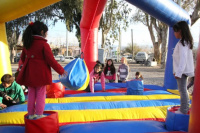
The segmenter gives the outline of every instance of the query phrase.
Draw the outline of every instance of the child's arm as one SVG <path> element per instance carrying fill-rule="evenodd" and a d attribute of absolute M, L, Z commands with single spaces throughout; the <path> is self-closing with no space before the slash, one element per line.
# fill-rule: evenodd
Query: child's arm
<path fill-rule="evenodd" d="M 56 61 L 54 57 L 50 47 L 49 44 L 46 43 L 44 46 L 44 54 L 45 60 L 49 66 L 50 65 L 58 74 L 62 75 L 64 75 L 62 74 L 67 75 L 63 73 L 66 73 L 62 66 Z"/>
<path fill-rule="evenodd" d="M 143 81 L 143 76 L 141 75 L 140 76 L 140 77 Z"/>
<path fill-rule="evenodd" d="M 6 97 L 4 96 L 7 94 L 2 91 L 0 91 L 0 97 Z"/>
<path fill-rule="evenodd" d="M 0 91 L 0 96 L 7 100 L 12 100 L 12 98 L 10 96 L 6 95 L 6 93 L 2 91 Z"/>
<path fill-rule="evenodd" d="M 19 100 L 20 103 L 24 103 L 25 101 L 25 96 L 23 90 L 19 84 L 16 85 L 16 90 L 18 91 L 16 91 L 18 94 L 17 93 Z"/>
<path fill-rule="evenodd" d="M 101 74 L 101 83 L 103 91 L 105 91 L 105 79 L 103 71 Z"/>
<path fill-rule="evenodd" d="M 113 77 L 114 83 L 116 79 L 116 72 L 115 74 L 114 72 Z"/>
<path fill-rule="evenodd" d="M 93 70 L 90 74 L 90 83 L 89 81 L 90 89 L 90 90 L 93 94 L 94 92 L 94 81 L 95 83 L 94 79 L 95 81 L 94 77 L 95 78 L 93 74 L 94 73 Z"/>
<path fill-rule="evenodd" d="M 119 76 L 120 74 L 120 66 L 119 66 L 117 74 L 118 80 L 120 80 Z"/>
<path fill-rule="evenodd" d="M 128 79 L 129 72 L 129 68 L 127 64 L 126 71 L 126 76 L 125 81 L 122 82 L 126 82 Z"/>
<path fill-rule="evenodd" d="M 22 53 L 20 57 L 20 58 L 22 62 L 22 65 L 24 63 L 25 59 L 25 48 L 23 48 Z"/>

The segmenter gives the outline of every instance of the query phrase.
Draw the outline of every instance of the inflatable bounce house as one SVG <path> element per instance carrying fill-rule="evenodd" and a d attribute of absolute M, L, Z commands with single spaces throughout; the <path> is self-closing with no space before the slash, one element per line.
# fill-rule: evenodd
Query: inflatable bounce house
<path fill-rule="evenodd" d="M 200 116 L 200 109 L 198 97 L 200 94 L 200 86 L 197 81 L 200 76 L 200 46 L 199 48 L 197 58 L 196 74 L 193 97 L 191 98 L 192 102 L 191 110 L 189 115 L 175 114 L 174 112 L 180 104 L 180 97 L 177 90 L 177 85 L 172 72 L 172 55 L 173 49 L 178 40 L 174 38 L 172 26 L 179 21 L 185 21 L 190 25 L 190 16 L 184 10 L 171 0 L 126 0 L 131 4 L 137 7 L 165 23 L 169 25 L 169 39 L 167 59 L 165 74 L 164 86 L 146 85 L 140 89 L 144 92 L 139 95 L 126 95 L 127 89 L 125 83 L 112 83 L 106 84 L 106 92 L 101 92 L 101 85 L 97 83 L 95 86 L 95 93 L 88 93 L 81 91 L 70 90 L 62 86 L 62 85 L 59 81 L 51 84 L 50 89 L 58 87 L 62 88 L 62 94 L 52 96 L 51 94 L 46 97 L 55 97 L 53 98 L 46 98 L 45 113 L 47 113 L 49 117 L 33 120 L 24 119 L 27 109 L 26 103 L 20 105 L 16 105 L 0 110 L 0 132 L 11 133 L 35 132 L 52 133 L 56 132 L 65 133 L 122 133 L 120 132 L 128 133 L 159 132 L 183 132 L 196 133 L 200 132 L 199 120 Z M 45 7 L 60 0 L 4 0 L 0 2 L 0 76 L 7 73 L 12 74 L 11 65 L 9 59 L 9 53 L 6 35 L 5 23 Z M 84 59 L 88 68 L 87 73 L 90 72 L 98 59 L 98 49 L 97 40 L 99 22 L 107 0 L 84 0 L 82 18 L 80 25 L 81 29 L 81 48 L 84 55 Z"/>

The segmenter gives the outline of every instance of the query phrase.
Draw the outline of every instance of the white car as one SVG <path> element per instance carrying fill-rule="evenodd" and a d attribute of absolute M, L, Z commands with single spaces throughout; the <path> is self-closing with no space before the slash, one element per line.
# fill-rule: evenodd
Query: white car
<path fill-rule="evenodd" d="M 126 57 L 127 61 L 128 62 L 132 62 L 132 56 L 124 56 L 122 57 Z"/>
<path fill-rule="evenodd" d="M 145 62 L 149 57 L 147 53 L 145 52 L 138 52 L 134 58 L 134 59 L 136 62 L 137 63 L 141 62 Z"/>
<path fill-rule="evenodd" d="M 56 55 L 55 58 L 56 61 L 62 61 L 62 57 L 63 58 L 65 57 L 62 55 Z"/>
<path fill-rule="evenodd" d="M 64 59 L 63 57 L 61 61 L 67 63 L 68 63 L 75 59 L 74 57 L 70 56 L 65 56 Z"/>
<path fill-rule="evenodd" d="M 111 57 L 107 57 L 106 60 L 111 59 L 115 62 L 120 62 L 121 60 L 121 56 L 118 57 L 115 55 Z"/>

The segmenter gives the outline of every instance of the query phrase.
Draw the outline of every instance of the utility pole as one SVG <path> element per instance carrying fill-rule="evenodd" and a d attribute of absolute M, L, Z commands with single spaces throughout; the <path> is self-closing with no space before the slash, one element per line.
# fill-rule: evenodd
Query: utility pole
<path fill-rule="evenodd" d="M 68 56 L 68 31 L 66 26 L 66 56 Z"/>
<path fill-rule="evenodd" d="M 132 62 L 134 58 L 134 54 L 133 41 L 133 29 L 131 29 L 131 36 L 132 48 Z"/>
<path fill-rule="evenodd" d="M 121 54 L 121 31 L 119 26 L 119 52 L 117 57 L 117 61 L 121 60 L 119 59 Z"/>

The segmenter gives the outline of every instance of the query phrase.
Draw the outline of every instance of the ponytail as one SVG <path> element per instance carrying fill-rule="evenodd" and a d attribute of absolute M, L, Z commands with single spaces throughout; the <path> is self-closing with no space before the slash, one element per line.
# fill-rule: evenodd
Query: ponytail
<path fill-rule="evenodd" d="M 25 30 L 23 34 L 22 40 L 23 44 L 23 48 L 24 46 L 27 50 L 28 49 L 31 47 L 33 40 L 33 35 L 37 35 L 42 36 L 41 33 L 42 30 L 44 34 L 45 33 L 48 31 L 48 27 L 42 22 L 38 21 L 34 22 L 36 23 L 30 22 L 28 26 Z"/>
<path fill-rule="evenodd" d="M 31 45 L 33 40 L 32 36 L 33 34 L 32 33 L 32 29 L 30 24 L 26 29 L 24 33 L 23 34 L 22 40 L 23 42 L 23 47 L 26 47 L 24 48 L 29 49 Z"/>

